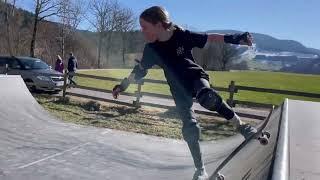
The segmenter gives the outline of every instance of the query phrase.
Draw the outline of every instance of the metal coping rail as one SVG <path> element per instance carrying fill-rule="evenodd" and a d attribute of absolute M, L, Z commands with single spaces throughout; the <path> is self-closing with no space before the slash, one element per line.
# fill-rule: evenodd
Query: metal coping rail
<path fill-rule="evenodd" d="M 274 165 L 273 167 L 272 180 L 290 180 L 289 175 L 290 177 L 289 170 L 290 163 L 289 154 L 289 139 L 288 110 L 288 99 L 286 99 L 283 105 L 281 119 L 281 121 L 279 129 L 279 134 L 275 155 Z"/>

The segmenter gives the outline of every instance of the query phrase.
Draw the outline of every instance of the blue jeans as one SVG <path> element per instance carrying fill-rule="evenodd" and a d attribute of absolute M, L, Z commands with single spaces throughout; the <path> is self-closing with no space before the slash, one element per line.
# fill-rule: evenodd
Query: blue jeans
<path fill-rule="evenodd" d="M 170 90 L 174 99 L 176 106 L 176 108 L 183 123 L 182 134 L 184 139 L 187 143 L 193 158 L 195 166 L 198 169 L 204 168 L 204 166 L 202 158 L 202 154 L 199 142 L 201 132 L 199 124 L 197 121 L 195 114 L 192 108 L 193 102 L 193 94 L 198 94 L 201 90 L 206 89 L 214 90 L 210 88 L 209 82 L 205 79 L 202 78 L 194 81 L 193 86 L 193 92 L 187 91 L 183 87 L 178 85 L 178 83 L 170 86 Z M 223 100 L 216 111 L 228 120 L 234 116 L 234 112 Z"/>
<path fill-rule="evenodd" d="M 75 74 L 75 72 L 74 71 L 70 71 L 69 73 L 68 71 L 68 78 L 70 82 L 70 84 L 72 84 L 77 85 L 73 79 L 73 78 Z"/>

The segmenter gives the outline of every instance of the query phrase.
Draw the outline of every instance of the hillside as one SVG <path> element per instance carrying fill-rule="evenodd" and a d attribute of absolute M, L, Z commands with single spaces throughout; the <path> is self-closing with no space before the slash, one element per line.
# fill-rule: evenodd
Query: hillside
<path fill-rule="evenodd" d="M 33 13 L 16 7 L 14 10 L 14 15 L 10 22 L 10 35 L 8 35 L 7 28 L 0 28 L 0 42 L 7 42 L 9 38 L 12 45 L 13 51 L 13 55 L 22 56 L 29 56 L 30 53 L 31 37 L 33 29 L 34 19 Z M 65 56 L 63 58 L 65 62 L 67 61 L 69 52 L 73 52 L 78 60 L 80 68 L 97 68 L 97 57 L 98 35 L 96 32 L 81 30 L 77 29 L 75 33 L 66 34 L 64 42 L 64 52 Z M 52 65 L 54 65 L 56 55 L 62 55 L 62 36 L 61 38 L 62 24 L 44 20 L 39 23 L 36 41 L 35 52 L 36 57 L 40 58 Z M 122 52 L 122 38 L 118 32 L 109 32 L 112 34 L 111 43 L 102 42 L 105 44 L 102 46 L 101 62 L 102 67 L 120 67 L 123 65 Z M 127 33 L 127 42 L 124 46 L 126 50 L 125 53 L 133 53 L 142 51 L 144 43 L 140 32 L 135 31 Z M 0 27 L 6 27 L 5 20 L 5 16 L 6 8 L 11 6 L 0 1 Z M 9 47 L 7 43 L 0 43 L 0 55 L 9 55 Z"/>
<path fill-rule="evenodd" d="M 298 63 L 294 65 L 289 67 L 285 67 L 281 69 L 281 71 L 288 72 L 298 73 L 309 74 L 320 74 L 320 57 L 319 59 L 309 60 L 311 61 L 298 62 Z"/>

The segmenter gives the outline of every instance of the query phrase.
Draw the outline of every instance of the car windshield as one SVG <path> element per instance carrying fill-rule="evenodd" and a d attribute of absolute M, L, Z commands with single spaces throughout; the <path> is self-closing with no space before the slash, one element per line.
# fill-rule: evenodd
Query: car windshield
<path fill-rule="evenodd" d="M 49 69 L 49 67 L 46 63 L 39 59 L 20 59 L 21 63 L 24 65 L 25 69 Z"/>

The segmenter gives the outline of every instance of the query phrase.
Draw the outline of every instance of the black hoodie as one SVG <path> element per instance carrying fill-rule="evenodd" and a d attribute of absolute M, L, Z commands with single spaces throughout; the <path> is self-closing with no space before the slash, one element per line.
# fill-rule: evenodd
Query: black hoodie
<path fill-rule="evenodd" d="M 77 59 L 73 56 L 71 56 L 68 61 L 68 71 L 71 72 L 75 72 L 78 66 L 77 63 Z"/>

